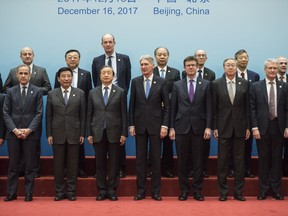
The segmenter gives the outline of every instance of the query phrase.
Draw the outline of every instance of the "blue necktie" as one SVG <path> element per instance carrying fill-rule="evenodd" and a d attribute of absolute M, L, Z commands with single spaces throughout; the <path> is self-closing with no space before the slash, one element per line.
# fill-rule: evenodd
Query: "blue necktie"
<path fill-rule="evenodd" d="M 165 78 L 164 72 L 166 71 L 163 69 L 161 69 L 161 77 L 164 78 Z"/>
<path fill-rule="evenodd" d="M 190 80 L 189 83 L 190 81 L 189 92 L 189 97 L 191 104 L 193 102 L 194 94 L 194 88 L 193 81 L 195 80 Z"/>
<path fill-rule="evenodd" d="M 199 72 L 198 77 L 200 79 L 202 79 L 202 70 L 198 70 L 198 74 Z"/>
<path fill-rule="evenodd" d="M 112 56 L 109 56 L 108 59 L 108 66 L 112 67 L 112 59 L 111 61 Z"/>
<path fill-rule="evenodd" d="M 146 82 L 146 98 L 148 98 L 150 90 L 150 86 L 151 88 L 150 83 L 150 81 L 147 77 Z"/>
<path fill-rule="evenodd" d="M 69 90 L 64 90 L 64 102 L 66 106 L 68 103 L 68 93 L 67 95 L 68 91 Z"/>
<path fill-rule="evenodd" d="M 109 88 L 107 86 L 103 88 L 105 89 L 104 93 L 104 103 L 106 107 L 108 100 L 108 90 Z"/>
<path fill-rule="evenodd" d="M 28 87 L 24 86 L 22 88 L 21 97 L 22 101 L 22 105 L 25 105 L 26 95 L 26 88 Z"/>

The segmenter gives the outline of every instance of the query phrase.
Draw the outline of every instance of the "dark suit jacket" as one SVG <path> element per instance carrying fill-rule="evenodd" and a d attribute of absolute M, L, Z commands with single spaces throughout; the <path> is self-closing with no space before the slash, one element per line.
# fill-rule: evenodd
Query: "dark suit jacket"
<path fill-rule="evenodd" d="M 3 112 L 4 121 L 7 129 L 6 139 L 18 139 L 12 131 L 16 128 L 28 128 L 32 130 L 32 133 L 26 138 L 27 140 L 31 139 L 32 140 L 39 139 L 41 135 L 41 125 L 43 110 L 43 101 L 42 97 L 43 97 L 41 89 L 31 84 L 29 84 L 27 91 L 26 102 L 24 106 L 22 105 L 20 85 L 17 85 L 7 90 L 7 93 L 4 101 Z"/>
<path fill-rule="evenodd" d="M 128 135 L 127 103 L 126 99 L 126 95 L 125 91 L 121 88 L 113 85 L 108 99 L 107 105 L 105 107 L 104 100 L 102 90 L 102 85 L 97 87 L 90 91 L 88 102 L 87 125 L 87 136 L 93 136 L 93 142 L 100 142 L 103 134 L 104 127 L 104 123 L 106 123 L 106 130 L 108 139 L 110 143 L 119 143 L 121 135 L 126 136 Z"/>
<path fill-rule="evenodd" d="M 258 127 L 261 135 L 266 134 L 267 132 L 269 121 L 269 111 L 268 98 L 266 84 L 266 79 L 253 83 L 252 87 L 250 100 L 251 106 L 251 128 Z M 277 91 L 277 120 L 281 133 L 284 134 L 284 129 L 288 127 L 288 101 L 287 84 L 276 79 Z"/>
<path fill-rule="evenodd" d="M 85 130 L 86 110 L 85 93 L 80 89 L 71 87 L 71 90 L 67 106 L 65 104 L 61 88 L 57 88 L 48 93 L 46 109 L 46 133 L 47 137 L 52 136 L 54 144 L 64 144 L 66 141 L 70 144 L 79 144 L 80 135 L 81 136 L 85 137 Z"/>
<path fill-rule="evenodd" d="M 1 92 L 0 95 L 0 138 L 3 139 L 5 138 L 6 129 L 3 117 L 3 106 L 5 97 Z"/>
<path fill-rule="evenodd" d="M 135 126 L 135 130 L 136 134 L 143 134 L 147 130 L 149 134 L 160 134 L 161 124 L 168 127 L 169 115 L 169 101 L 167 87 L 166 83 L 164 79 L 154 74 L 152 82 L 149 95 L 147 99 L 146 99 L 144 87 L 144 80 L 143 76 L 136 77 L 132 81 L 130 97 L 129 116 L 129 126 Z"/>
<path fill-rule="evenodd" d="M 246 129 L 250 129 L 250 114 L 249 87 L 250 83 L 246 80 L 236 76 L 236 89 L 234 101 L 233 105 L 231 104 L 227 88 L 226 77 L 224 76 L 212 82 L 213 103 L 214 121 L 214 129 L 218 129 L 219 136 L 223 138 L 230 138 L 234 132 L 237 137 L 245 137 Z"/>
<path fill-rule="evenodd" d="M 91 89 L 92 89 L 92 85 L 91 76 L 90 72 L 83 69 L 78 68 L 78 79 L 77 88 L 79 88 L 84 91 L 86 99 L 86 101 L 88 100 L 88 96 Z M 54 89 L 57 88 L 61 87 L 58 81 L 57 74 L 56 72 L 55 78 Z"/>
<path fill-rule="evenodd" d="M 180 80 L 180 74 L 179 70 L 176 69 L 171 67 L 167 66 L 167 69 L 165 79 L 168 91 L 169 98 L 171 101 L 172 91 L 173 83 L 176 81 Z M 155 67 L 153 71 L 153 72 L 155 75 L 160 76 L 158 67 Z"/>
<path fill-rule="evenodd" d="M 212 100 L 212 94 L 209 80 L 197 79 L 196 91 L 192 103 L 190 101 L 187 86 L 187 80 L 186 78 L 179 81 L 175 82 L 173 86 L 171 106 L 171 113 L 170 120 L 171 124 L 170 127 L 175 129 L 176 134 L 188 134 L 192 127 L 193 132 L 198 135 L 203 135 L 206 127 L 212 129 L 212 107 L 213 109 Z"/>
<path fill-rule="evenodd" d="M 252 83 L 256 82 L 260 80 L 260 78 L 259 74 L 253 71 L 247 69 L 247 71 L 248 81 Z"/>
<path fill-rule="evenodd" d="M 203 79 L 210 81 L 216 80 L 215 79 L 215 72 L 214 72 L 210 69 L 206 67 L 204 67 L 204 70 L 202 75 Z M 182 71 L 182 79 L 186 78 L 187 76 L 186 77 L 186 72 L 184 71 Z"/>
<path fill-rule="evenodd" d="M 34 65 L 33 64 L 32 71 L 32 75 L 30 80 L 29 83 L 34 85 L 42 89 L 43 95 L 47 95 L 50 90 L 51 90 L 51 86 L 50 81 L 45 68 Z M 7 78 L 3 87 L 5 93 L 7 90 L 7 89 L 12 87 L 18 84 L 19 82 L 17 76 L 16 77 L 17 72 L 17 68 L 12 68 L 14 69 L 11 69 L 9 74 Z"/>
<path fill-rule="evenodd" d="M 116 53 L 117 71 L 116 73 L 118 82 L 117 85 L 125 90 L 126 94 L 128 93 L 131 77 L 131 65 L 129 56 L 122 54 Z M 102 83 L 100 79 L 100 72 L 101 68 L 105 65 L 105 54 L 99 56 L 94 58 L 92 65 L 92 75 L 93 79 L 94 87 L 101 85 Z"/>

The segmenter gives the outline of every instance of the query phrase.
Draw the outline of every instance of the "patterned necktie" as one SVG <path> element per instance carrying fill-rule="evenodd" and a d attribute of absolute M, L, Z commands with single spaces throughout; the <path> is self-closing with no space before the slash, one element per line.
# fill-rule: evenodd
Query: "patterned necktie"
<path fill-rule="evenodd" d="M 112 56 L 109 56 L 108 59 L 108 66 L 112 67 L 112 59 L 111 61 Z"/>
<path fill-rule="evenodd" d="M 104 103 L 106 107 L 108 100 L 108 89 L 110 89 L 106 86 L 103 88 L 105 89 L 104 94 L 103 98 L 104 96 Z"/>
<path fill-rule="evenodd" d="M 284 82 L 284 76 L 280 76 L 280 80 Z"/>
<path fill-rule="evenodd" d="M 244 80 L 245 79 L 245 75 L 244 72 L 241 72 L 241 76 Z"/>
<path fill-rule="evenodd" d="M 27 87 L 25 86 L 23 86 L 22 89 L 21 95 L 22 105 L 25 105 L 26 97 L 26 91 Z"/>
<path fill-rule="evenodd" d="M 194 94 L 194 88 L 193 81 L 195 80 L 190 80 L 189 83 L 190 81 L 189 92 L 189 97 L 191 104 L 193 102 Z"/>
<path fill-rule="evenodd" d="M 164 78 L 165 78 L 164 72 L 166 71 L 163 69 L 161 69 L 161 77 Z"/>
<path fill-rule="evenodd" d="M 150 81 L 147 77 L 146 82 L 146 98 L 148 98 L 150 90 L 150 86 L 151 88 L 150 83 Z"/>
<path fill-rule="evenodd" d="M 269 93 L 269 104 L 268 102 L 269 110 L 269 116 L 270 120 L 272 120 L 276 117 L 275 106 L 275 98 L 274 85 L 273 87 L 274 82 L 269 82 L 270 86 L 271 85 Z"/>
<path fill-rule="evenodd" d="M 68 103 L 68 90 L 64 90 L 64 102 L 66 106 Z"/>
<path fill-rule="evenodd" d="M 198 78 L 201 79 L 202 79 L 202 70 L 198 70 Z"/>
<path fill-rule="evenodd" d="M 232 105 L 234 101 L 234 95 L 235 97 L 233 87 L 233 81 L 229 81 L 228 88 L 229 97 Z"/>

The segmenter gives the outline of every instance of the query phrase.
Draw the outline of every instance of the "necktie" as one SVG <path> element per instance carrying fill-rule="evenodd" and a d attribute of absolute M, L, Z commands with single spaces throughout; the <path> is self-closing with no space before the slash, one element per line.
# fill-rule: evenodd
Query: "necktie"
<path fill-rule="evenodd" d="M 28 87 L 24 86 L 22 88 L 21 97 L 22 101 L 22 105 L 25 105 L 26 97 L 26 88 Z"/>
<path fill-rule="evenodd" d="M 189 97 L 191 104 L 193 102 L 194 94 L 194 88 L 193 81 L 195 80 L 190 80 L 189 83 L 190 81 L 189 92 Z"/>
<path fill-rule="evenodd" d="M 111 61 L 112 56 L 109 56 L 108 59 L 108 66 L 112 67 L 112 59 Z"/>
<path fill-rule="evenodd" d="M 105 89 L 104 93 L 104 103 L 106 107 L 108 100 L 108 90 L 109 88 L 107 86 L 103 88 Z"/>
<path fill-rule="evenodd" d="M 64 90 L 64 102 L 66 106 L 68 103 L 68 90 Z"/>
<path fill-rule="evenodd" d="M 202 70 L 198 70 L 198 74 L 199 72 L 198 77 L 200 79 L 202 79 Z"/>
<path fill-rule="evenodd" d="M 269 116 L 270 120 L 272 120 L 276 117 L 275 110 L 275 95 L 274 88 L 273 86 L 274 82 L 269 82 L 270 86 L 271 84 L 269 95 L 269 105 L 268 103 L 269 109 Z"/>
<path fill-rule="evenodd" d="M 233 81 L 229 81 L 228 88 L 228 92 L 231 103 L 232 105 L 234 101 L 234 92 L 233 88 L 232 84 L 233 86 Z"/>
<path fill-rule="evenodd" d="M 284 81 L 284 76 L 280 76 L 280 80 L 283 81 Z"/>
<path fill-rule="evenodd" d="M 245 75 L 244 72 L 241 72 L 241 77 L 245 79 Z"/>
<path fill-rule="evenodd" d="M 146 98 L 148 98 L 150 90 L 150 86 L 151 88 L 150 83 L 150 81 L 147 77 L 146 82 Z"/>
<path fill-rule="evenodd" d="M 161 69 L 161 77 L 164 78 L 165 78 L 164 72 L 166 71 L 163 69 Z"/>

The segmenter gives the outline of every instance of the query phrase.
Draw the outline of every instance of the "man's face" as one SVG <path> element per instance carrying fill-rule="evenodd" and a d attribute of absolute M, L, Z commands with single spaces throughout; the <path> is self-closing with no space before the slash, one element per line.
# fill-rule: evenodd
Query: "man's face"
<path fill-rule="evenodd" d="M 19 83 L 23 85 L 27 85 L 29 81 L 31 76 L 30 72 L 30 68 L 27 66 L 23 66 L 19 68 L 18 68 L 17 72 L 17 76 Z"/>
<path fill-rule="evenodd" d="M 245 53 L 243 53 L 239 55 L 238 56 L 236 60 L 237 60 L 237 67 L 246 68 L 248 64 L 249 59 L 248 54 L 244 52 Z"/>
<path fill-rule="evenodd" d="M 186 60 L 184 69 L 188 77 L 193 78 L 195 77 L 198 66 L 196 61 L 190 60 L 191 61 L 187 61 Z"/>
<path fill-rule="evenodd" d="M 194 56 L 197 60 L 198 61 L 198 65 L 199 67 L 203 67 L 207 59 L 207 56 L 205 51 L 203 50 L 200 50 L 196 51 L 196 52 Z"/>
<path fill-rule="evenodd" d="M 276 78 L 278 71 L 278 67 L 277 63 L 272 62 L 268 62 L 265 66 L 264 68 L 266 75 L 266 77 L 267 79 L 272 81 L 273 80 Z"/>
<path fill-rule="evenodd" d="M 106 35 L 104 35 L 102 39 L 102 47 L 103 47 L 106 54 L 111 55 L 114 51 L 115 43 L 112 36 L 108 34 Z"/>
<path fill-rule="evenodd" d="M 146 59 L 142 59 L 140 63 L 141 69 L 142 74 L 146 77 L 150 77 L 151 76 L 153 72 L 154 64 L 153 64 L 149 61 Z"/>
<path fill-rule="evenodd" d="M 71 52 L 67 54 L 65 60 L 68 67 L 73 70 L 79 66 L 80 58 L 78 53 L 76 52 Z"/>
<path fill-rule="evenodd" d="M 287 72 L 287 59 L 282 57 L 280 58 L 278 58 L 278 67 L 279 73 L 284 74 Z"/>
<path fill-rule="evenodd" d="M 224 68 L 225 74 L 228 78 L 233 79 L 235 77 L 237 69 L 236 66 L 236 61 L 231 59 L 229 60 L 227 60 L 224 64 Z"/>
<path fill-rule="evenodd" d="M 70 87 L 72 83 L 72 73 L 69 71 L 62 71 L 60 74 L 59 78 L 58 76 L 58 81 L 62 87 L 62 88 L 66 89 Z"/>
<path fill-rule="evenodd" d="M 111 67 L 104 67 L 101 71 L 100 75 L 100 79 L 102 83 L 102 84 L 106 85 L 110 85 L 112 82 L 114 78 L 113 71 Z"/>
<path fill-rule="evenodd" d="M 169 56 L 167 50 L 164 48 L 159 48 L 157 51 L 155 56 L 157 63 L 158 66 L 163 67 L 167 65 Z"/>
<path fill-rule="evenodd" d="M 27 48 L 23 48 L 21 52 L 20 58 L 21 58 L 23 63 L 27 65 L 31 65 L 34 59 L 34 54 L 32 50 L 33 49 Z"/>

